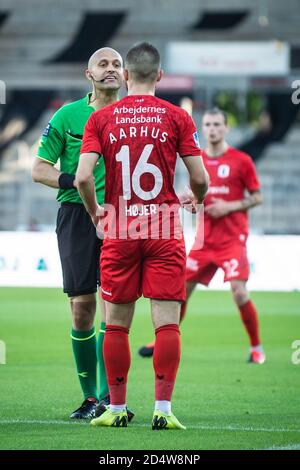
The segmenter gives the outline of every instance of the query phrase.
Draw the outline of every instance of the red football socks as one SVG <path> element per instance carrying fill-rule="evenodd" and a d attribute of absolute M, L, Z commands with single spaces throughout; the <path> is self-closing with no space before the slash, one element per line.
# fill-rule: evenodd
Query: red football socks
<path fill-rule="evenodd" d="M 108 382 L 110 398 L 110 405 L 122 405 L 126 403 L 126 391 L 128 371 L 129 371 L 131 360 L 128 334 L 129 330 L 123 327 L 115 325 L 106 325 L 103 347 L 103 353 Z"/>
<path fill-rule="evenodd" d="M 249 336 L 251 345 L 253 347 L 260 345 L 258 316 L 256 309 L 252 301 L 248 300 L 245 304 L 239 307 L 240 312 L 242 320 Z"/>
<path fill-rule="evenodd" d="M 160 401 L 164 400 L 171 401 L 171 397 L 173 392 L 178 368 L 180 360 L 180 332 L 177 324 L 168 324 L 156 329 L 156 341 L 154 350 L 153 363 L 155 374 L 155 400 Z"/>

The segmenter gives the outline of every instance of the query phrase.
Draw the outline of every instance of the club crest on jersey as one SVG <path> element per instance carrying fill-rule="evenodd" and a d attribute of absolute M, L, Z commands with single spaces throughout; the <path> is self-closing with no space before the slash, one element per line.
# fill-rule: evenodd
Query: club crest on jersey
<path fill-rule="evenodd" d="M 49 122 L 48 124 L 44 130 L 42 136 L 44 137 L 48 137 L 50 131 L 52 126 L 51 125 Z"/>
<path fill-rule="evenodd" d="M 230 172 L 230 166 L 225 164 L 223 164 L 218 167 L 218 176 L 222 178 L 225 178 L 229 176 Z"/>
<path fill-rule="evenodd" d="M 195 143 L 198 148 L 200 148 L 200 145 L 199 138 L 197 130 L 196 132 L 194 132 L 193 136 Z"/>

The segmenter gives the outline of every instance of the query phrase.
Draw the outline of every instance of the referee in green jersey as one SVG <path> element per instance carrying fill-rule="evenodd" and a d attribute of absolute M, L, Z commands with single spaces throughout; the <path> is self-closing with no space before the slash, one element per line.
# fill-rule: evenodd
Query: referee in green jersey
<path fill-rule="evenodd" d="M 78 376 L 84 397 L 82 405 L 71 414 L 71 418 L 83 419 L 94 417 L 99 400 L 103 404 L 109 404 L 108 388 L 102 351 L 105 325 L 105 313 L 102 305 L 100 334 L 97 341 L 94 325 L 96 309 L 96 294 L 99 281 L 99 260 L 101 244 L 89 215 L 86 211 L 76 187 L 75 176 L 80 154 L 80 149 L 85 125 L 91 113 L 117 100 L 123 77 L 122 59 L 119 53 L 110 48 L 103 48 L 96 51 L 89 60 L 85 75 L 92 84 L 92 92 L 80 100 L 65 105 L 56 112 L 45 129 L 32 167 L 32 177 L 34 181 L 55 188 L 59 188 L 57 199 L 61 204 L 58 213 L 56 230 L 63 275 L 64 292 L 69 296 L 72 314 L 72 327 L 71 338 Z M 104 204 L 105 169 L 102 158 L 94 171 L 95 184 L 98 204 Z M 100 394 L 97 388 L 97 356 L 100 370 Z M 60 171 L 53 166 L 60 160 Z"/>

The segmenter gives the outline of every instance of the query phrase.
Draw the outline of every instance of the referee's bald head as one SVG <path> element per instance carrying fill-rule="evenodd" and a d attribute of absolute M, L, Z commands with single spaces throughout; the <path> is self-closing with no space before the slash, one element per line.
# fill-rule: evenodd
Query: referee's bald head
<path fill-rule="evenodd" d="M 116 59 L 120 61 L 121 65 L 123 64 L 123 60 L 121 56 L 117 51 L 112 48 L 108 47 L 103 47 L 94 52 L 90 58 L 89 57 L 88 66 L 89 71 L 93 66 L 97 65 L 100 60 L 104 57 L 108 56 L 110 57 L 115 56 Z"/>

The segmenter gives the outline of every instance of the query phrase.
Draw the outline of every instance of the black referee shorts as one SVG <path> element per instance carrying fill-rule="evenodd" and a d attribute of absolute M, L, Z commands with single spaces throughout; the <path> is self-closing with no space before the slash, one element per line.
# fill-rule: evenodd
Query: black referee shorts
<path fill-rule="evenodd" d="M 69 297 L 73 297 L 81 295 L 95 293 L 100 282 L 100 272 L 99 265 L 100 253 L 102 242 L 96 235 L 95 228 L 88 213 L 87 213 L 83 204 L 77 203 L 66 202 L 61 204 L 57 217 L 57 225 L 56 230 L 63 275 L 63 290 Z"/>

